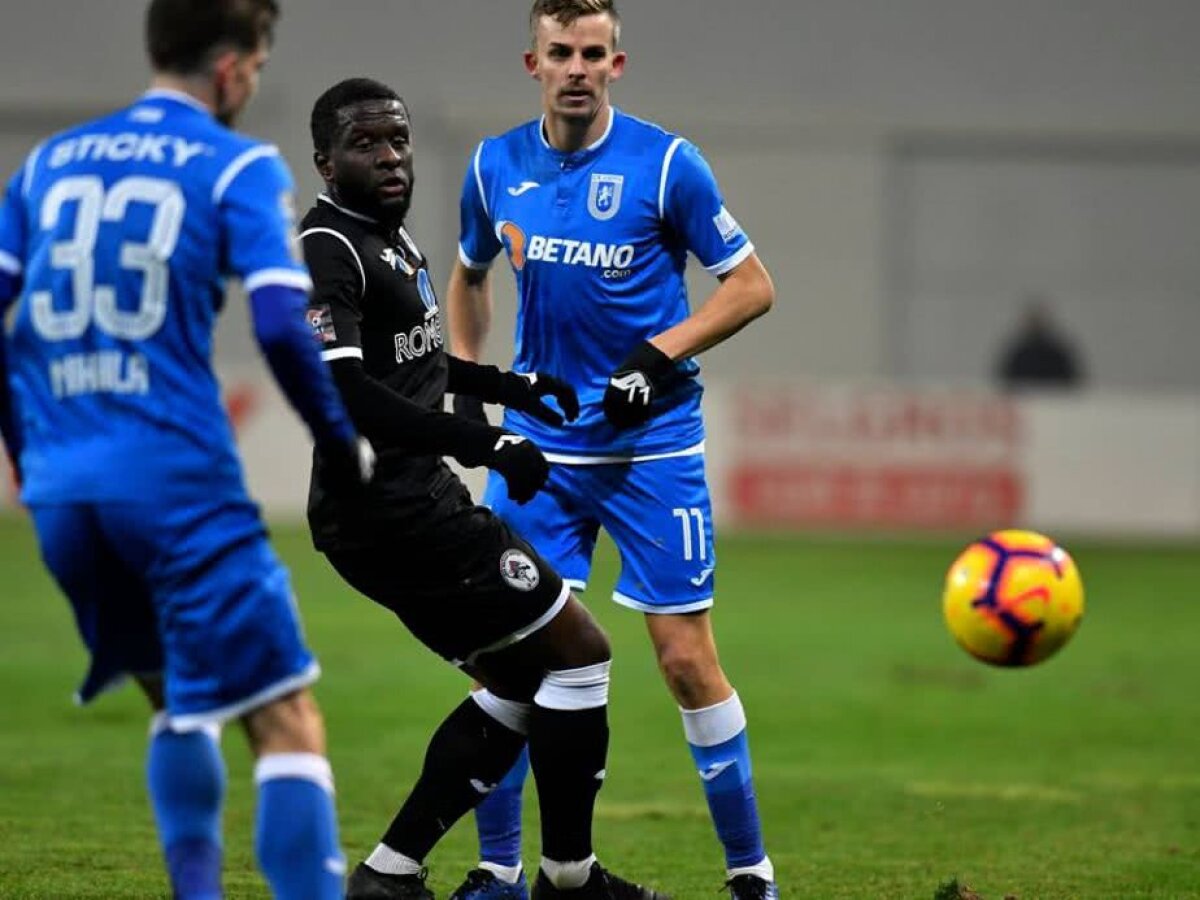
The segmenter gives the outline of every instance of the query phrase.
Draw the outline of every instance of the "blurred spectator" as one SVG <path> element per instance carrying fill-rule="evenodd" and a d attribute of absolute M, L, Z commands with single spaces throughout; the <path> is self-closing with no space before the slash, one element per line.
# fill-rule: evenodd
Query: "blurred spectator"
<path fill-rule="evenodd" d="M 1084 377 L 1079 355 L 1070 339 L 1062 333 L 1055 321 L 1043 297 L 1033 296 L 1028 299 L 1020 329 L 1010 338 L 1000 353 L 997 368 L 997 379 L 1006 390 L 1076 388 L 1082 385 Z"/>

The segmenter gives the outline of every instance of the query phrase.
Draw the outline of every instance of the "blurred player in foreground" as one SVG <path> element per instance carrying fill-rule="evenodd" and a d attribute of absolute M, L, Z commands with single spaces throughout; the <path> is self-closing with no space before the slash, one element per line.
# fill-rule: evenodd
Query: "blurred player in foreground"
<path fill-rule="evenodd" d="M 223 303 L 226 274 L 240 277 L 250 299 L 256 337 L 281 387 L 307 424 L 336 478 L 359 484 L 369 476 L 369 447 L 360 442 L 305 326 L 303 313 L 310 281 L 296 248 L 289 173 L 275 148 L 229 130 L 256 90 L 278 14 L 274 0 L 152 0 L 146 16 L 146 45 L 155 72 L 151 89 L 127 108 L 53 136 L 36 148 L 9 183 L 0 212 L 0 312 L 19 299 L 13 334 L 1 351 L 0 419 L 46 565 L 70 601 L 92 663 L 78 696 L 85 703 L 132 674 L 154 706 L 147 768 L 149 789 L 175 898 L 210 900 L 221 896 L 221 812 L 225 775 L 218 744 L 220 723 L 240 718 L 257 761 L 256 856 L 276 898 L 341 898 L 343 876 L 323 722 L 308 688 L 320 672 L 303 639 L 288 575 L 271 550 L 257 509 L 249 498 L 210 360 L 214 320 Z"/>
<path fill-rule="evenodd" d="M 661 671 L 682 713 L 683 727 L 726 858 L 727 886 L 734 898 L 775 898 L 778 893 L 759 824 L 743 705 L 719 664 L 709 611 L 713 603 L 715 559 L 710 498 L 704 471 L 704 436 L 696 355 L 722 342 L 771 307 L 774 286 L 747 236 L 728 212 L 711 170 L 693 143 L 614 109 L 608 88 L 623 72 L 626 54 L 618 49 L 620 21 L 612 0 L 534 0 L 530 15 L 532 45 L 524 56 L 527 72 L 541 84 L 542 116 L 477 146 L 462 187 L 459 259 L 451 275 L 447 300 L 453 352 L 466 360 L 478 360 L 491 318 L 489 264 L 504 252 L 515 274 L 518 299 L 514 368 L 552 373 L 577 389 L 581 411 L 578 419 L 559 429 L 512 408 L 505 413 L 504 427 L 539 443 L 552 466 L 547 488 L 525 507 L 510 502 L 492 477 L 485 503 L 544 554 L 574 589 L 585 588 L 599 527 L 610 533 L 620 553 L 622 568 L 613 599 L 644 614 Z M 520 764 L 477 811 L 482 862 L 457 895 L 464 900 L 525 897 L 520 869 L 520 800 L 524 769 Z M 689 250 L 720 284 L 697 312 L 689 311 L 684 272 Z M 481 404 L 467 395 L 455 398 L 460 413 L 482 417 Z"/>
<path fill-rule="evenodd" d="M 421 776 L 376 848 L 350 875 L 348 900 L 434 897 L 424 884 L 423 860 L 443 834 L 492 790 L 527 746 L 542 802 L 542 861 L 532 895 L 539 900 L 667 900 L 663 895 L 616 877 L 600 866 L 592 849 L 592 813 L 607 763 L 610 650 L 607 637 L 553 569 L 530 546 L 487 510 L 476 506 L 441 456 L 498 472 L 513 503 L 527 503 L 545 481 L 549 466 L 533 442 L 507 431 L 443 412 L 444 392 L 470 393 L 557 426 L 579 412 L 572 388 L 540 373 L 518 374 L 451 358 L 444 351 L 441 318 L 424 256 L 404 226 L 414 183 L 411 121 L 406 106 L 393 90 L 369 79 L 350 79 L 332 87 L 315 102 L 311 120 L 315 165 L 327 188 L 303 220 L 302 243 L 315 282 L 308 319 L 354 421 L 379 449 L 379 469 L 371 486 L 353 490 L 327 478 L 326 459 L 317 448 L 308 514 L 316 546 L 350 585 L 394 613 L 423 644 L 486 684 L 449 714 L 429 742 Z"/>

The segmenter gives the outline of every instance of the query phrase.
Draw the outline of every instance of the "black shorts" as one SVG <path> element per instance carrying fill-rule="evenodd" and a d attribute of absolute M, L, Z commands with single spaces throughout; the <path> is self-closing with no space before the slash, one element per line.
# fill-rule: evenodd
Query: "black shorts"
<path fill-rule="evenodd" d="M 336 571 L 355 589 L 395 613 L 416 638 L 456 666 L 472 661 L 477 655 L 515 643 L 551 620 L 564 605 L 569 591 L 558 574 L 536 551 L 486 508 L 473 507 L 417 533 L 399 529 L 382 534 L 371 548 L 329 549 L 324 552 Z"/>

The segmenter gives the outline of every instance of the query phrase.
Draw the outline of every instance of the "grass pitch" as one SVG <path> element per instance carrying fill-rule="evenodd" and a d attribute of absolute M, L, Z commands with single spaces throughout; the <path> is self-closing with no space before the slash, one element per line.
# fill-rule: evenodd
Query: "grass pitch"
<path fill-rule="evenodd" d="M 988 900 L 1200 899 L 1200 597 L 1200 554 L 1194 549 L 1073 545 L 1089 596 L 1080 634 L 1058 657 L 1031 671 L 998 671 L 972 661 L 955 646 L 940 621 L 940 581 L 960 542 L 891 543 L 811 537 L 723 538 L 715 623 L 723 660 L 748 709 L 757 785 L 768 845 L 786 898 L 885 900 L 945 896 L 954 881 Z M 127 689 L 81 711 L 69 699 L 85 662 L 66 606 L 39 565 L 27 520 L 9 516 L 0 526 L 0 898 L 146 898 L 167 896 L 141 774 L 148 712 L 135 690 Z M 418 770 L 427 735 L 467 688 L 465 679 L 418 646 L 390 616 L 342 586 L 296 527 L 277 528 L 275 543 L 293 570 L 309 636 L 326 672 L 316 691 L 327 715 L 344 845 L 352 864 L 371 849 Z M 680 900 L 715 896 L 724 868 L 674 708 L 656 672 L 640 616 L 608 602 L 616 561 L 605 545 L 587 599 L 614 638 L 610 774 L 598 805 L 596 836 L 600 857 L 618 872 L 669 890 Z M 225 817 L 229 898 L 266 898 L 251 853 L 252 794 L 248 753 L 236 728 L 224 734 L 230 786 Z M 476 858 L 470 820 L 457 825 L 429 859 L 435 892 L 445 897 Z M 527 802 L 526 865 L 537 865 L 536 812 Z"/>

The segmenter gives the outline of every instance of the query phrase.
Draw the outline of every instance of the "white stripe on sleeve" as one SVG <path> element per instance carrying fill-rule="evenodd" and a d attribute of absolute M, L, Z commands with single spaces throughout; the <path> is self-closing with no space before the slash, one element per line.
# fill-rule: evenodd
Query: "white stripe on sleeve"
<path fill-rule="evenodd" d="M 250 164 L 260 158 L 280 155 L 278 149 L 273 145 L 259 145 L 245 151 L 228 164 L 215 182 L 212 195 L 213 204 L 220 204 L 225 192 L 236 177 Z"/>
<path fill-rule="evenodd" d="M 365 270 L 360 256 L 351 241 L 343 234 L 333 229 L 325 227 L 315 227 L 306 230 L 299 235 L 302 240 L 314 234 L 326 234 L 334 237 L 341 241 L 350 251 L 354 258 L 360 274 L 361 281 L 360 300 L 365 296 L 366 281 Z"/>
<path fill-rule="evenodd" d="M 363 359 L 363 350 L 359 347 L 343 347 L 322 351 L 321 356 L 323 360 L 328 362 L 340 359 L 350 358 Z"/>
<path fill-rule="evenodd" d="M 473 165 L 475 179 L 481 202 L 485 214 L 490 218 L 491 215 L 489 210 L 481 174 L 481 156 L 484 143 L 481 141 L 475 153 Z"/>
<path fill-rule="evenodd" d="M 660 181 L 658 199 L 658 207 L 660 220 L 664 218 L 665 204 L 665 195 L 670 163 L 679 146 L 682 144 L 684 139 L 680 137 L 676 137 L 669 147 L 664 156 L 660 177 Z"/>
<path fill-rule="evenodd" d="M 305 291 L 309 291 L 313 288 L 311 278 L 304 272 L 292 269 L 280 268 L 267 268 L 252 273 L 244 279 L 244 287 L 247 293 L 251 293 L 261 287 L 268 285 L 275 285 L 294 288 Z"/>
<path fill-rule="evenodd" d="M 729 257 L 722 261 L 711 266 L 706 266 L 706 271 L 713 276 L 721 276 L 731 271 L 747 258 L 754 253 L 755 249 L 753 244 L 748 241 L 743 247 Z"/>

